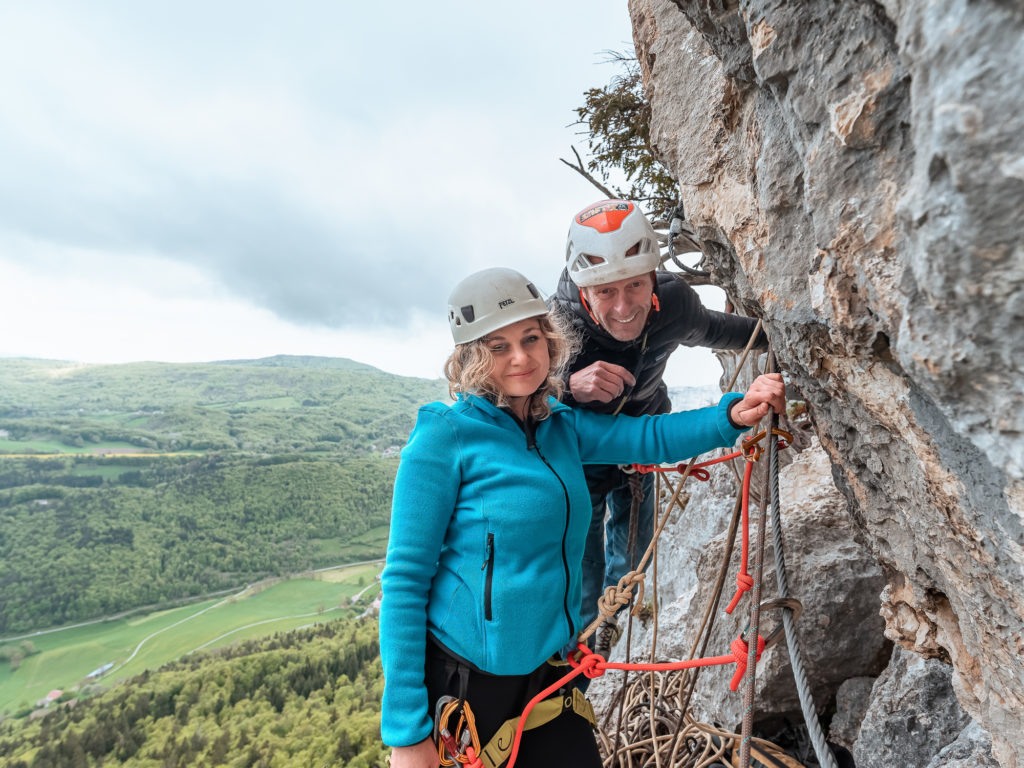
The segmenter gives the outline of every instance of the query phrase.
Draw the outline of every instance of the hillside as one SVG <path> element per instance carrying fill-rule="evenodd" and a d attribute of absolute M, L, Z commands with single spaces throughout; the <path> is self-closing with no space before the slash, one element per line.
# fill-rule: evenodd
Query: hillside
<path fill-rule="evenodd" d="M 419 404 L 446 396 L 442 382 L 396 376 L 347 359 L 280 356 L 261 360 L 190 364 L 146 363 L 99 365 L 28 359 L 0 359 L 0 453 L 56 452 L 227 450 L 266 452 L 324 451 L 360 454 L 404 443 Z"/>
<path fill-rule="evenodd" d="M 359 538 L 387 525 L 397 452 L 413 426 L 417 405 L 445 396 L 441 382 L 398 377 L 346 359 L 282 357 L 261 360 L 179 365 L 158 363 L 95 365 L 24 359 L 0 360 L 0 635 L 8 636 L 242 585 L 259 578 L 383 555 L 384 535 Z"/>

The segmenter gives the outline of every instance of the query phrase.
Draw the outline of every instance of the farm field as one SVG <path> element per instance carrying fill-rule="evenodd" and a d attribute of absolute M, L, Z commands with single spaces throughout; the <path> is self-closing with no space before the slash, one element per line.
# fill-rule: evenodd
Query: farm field
<path fill-rule="evenodd" d="M 381 564 L 374 563 L 330 570 L 322 573 L 258 585 L 239 594 L 144 615 L 33 635 L 28 638 L 39 652 L 25 658 L 15 672 L 5 665 L 0 670 L 0 714 L 14 714 L 35 703 L 53 689 L 69 691 L 85 682 L 86 675 L 110 662 L 115 666 L 101 678 L 104 687 L 201 649 L 216 648 L 253 637 L 264 636 L 352 614 L 351 599 L 369 586 L 367 597 L 378 589 L 375 579 Z"/>
<path fill-rule="evenodd" d="M 104 441 L 90 444 L 86 446 L 74 446 L 52 440 L 32 440 L 16 441 L 5 439 L 0 439 L 0 451 L 16 454 L 20 456 L 36 454 L 59 455 L 77 455 L 111 453 L 131 454 L 142 451 L 139 447 L 130 443 L 122 441 Z"/>

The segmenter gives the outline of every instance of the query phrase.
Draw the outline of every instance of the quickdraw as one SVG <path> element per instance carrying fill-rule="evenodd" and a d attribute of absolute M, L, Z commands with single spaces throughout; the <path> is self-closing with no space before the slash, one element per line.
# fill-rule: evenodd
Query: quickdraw
<path fill-rule="evenodd" d="M 452 696 L 444 696 L 439 698 L 435 707 L 434 730 L 434 739 L 437 745 L 439 760 L 442 766 L 452 766 L 457 763 L 466 765 L 470 768 L 483 768 L 479 759 L 480 743 L 476 728 L 474 715 L 468 702 Z M 457 710 L 459 718 L 453 732 L 448 728 L 450 719 Z"/>
<path fill-rule="evenodd" d="M 596 727 L 597 721 L 593 708 L 583 692 L 576 687 L 571 687 L 545 699 L 519 716 L 508 719 L 497 730 L 486 745 L 481 748 L 472 711 L 467 702 L 463 701 L 461 714 L 454 735 L 448 728 L 451 718 L 459 708 L 460 701 L 452 696 L 444 696 L 439 699 L 435 708 L 435 720 L 434 739 L 438 746 L 438 752 L 441 765 L 450 766 L 459 763 L 469 768 L 497 768 L 505 764 L 513 750 L 515 734 L 539 727 L 566 713 L 572 713 L 583 718 Z M 557 662 L 559 666 L 568 662 Z"/>

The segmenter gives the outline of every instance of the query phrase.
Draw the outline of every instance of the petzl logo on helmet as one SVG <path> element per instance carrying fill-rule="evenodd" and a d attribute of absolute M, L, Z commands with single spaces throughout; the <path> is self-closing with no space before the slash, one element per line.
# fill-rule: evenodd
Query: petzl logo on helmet
<path fill-rule="evenodd" d="M 633 209 L 633 204 L 626 201 L 616 200 L 612 201 L 606 201 L 585 210 L 576 216 L 576 220 L 579 224 L 589 226 L 601 232 L 607 232 L 618 227 L 621 222 Z M 588 223 L 588 221 L 598 216 L 602 216 L 598 221 Z"/>
<path fill-rule="evenodd" d="M 499 308 L 504 308 L 511 305 L 515 303 L 515 298 L 507 298 L 507 299 L 500 301 L 498 305 Z"/>

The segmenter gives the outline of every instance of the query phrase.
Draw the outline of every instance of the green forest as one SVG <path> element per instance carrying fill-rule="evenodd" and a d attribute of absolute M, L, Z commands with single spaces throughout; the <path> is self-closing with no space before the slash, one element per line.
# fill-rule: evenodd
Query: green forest
<path fill-rule="evenodd" d="M 128 766 L 169 768 L 173 766 L 231 766 L 235 768 L 306 767 L 326 765 L 365 768 L 384 765 L 386 750 L 379 738 L 380 701 L 383 689 L 375 620 L 344 619 L 289 633 L 240 643 L 221 651 L 193 654 L 181 661 L 141 675 L 95 697 L 57 705 L 45 717 L 30 721 L 10 720 L 0 724 L 0 766 L 7 768 L 83 768 L 95 766 Z"/>
<path fill-rule="evenodd" d="M 210 455 L 128 471 L 128 480 L 107 480 L 95 487 L 67 487 L 42 481 L 0 490 L 0 634 L 9 635 L 49 625 L 60 625 L 243 585 L 269 575 L 282 575 L 382 554 L 378 551 L 347 552 L 346 542 L 389 520 L 391 491 L 397 460 L 374 457 L 310 458 L 277 457 L 244 461 Z"/>
<path fill-rule="evenodd" d="M 257 579 L 382 556 L 384 547 L 353 543 L 363 533 L 388 523 L 397 454 L 412 427 L 418 405 L 447 395 L 442 382 L 400 377 L 345 359 L 286 357 L 201 364 L 144 363 L 97 365 L 18 359 L 0 359 L 0 636 L 6 637 L 242 586 Z"/>

